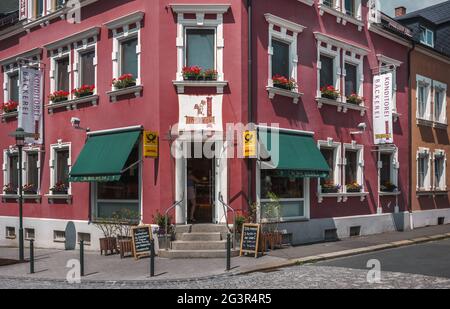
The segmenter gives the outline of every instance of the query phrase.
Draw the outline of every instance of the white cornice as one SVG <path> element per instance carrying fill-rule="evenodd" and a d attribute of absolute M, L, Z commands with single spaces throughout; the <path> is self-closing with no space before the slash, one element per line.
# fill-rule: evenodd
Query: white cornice
<path fill-rule="evenodd" d="M 119 18 L 108 22 L 104 24 L 108 29 L 112 30 L 123 26 L 128 25 L 139 22 L 144 18 L 145 13 L 141 11 L 138 11 L 133 13 Z"/>
<path fill-rule="evenodd" d="M 3 66 L 16 62 L 18 57 L 25 58 L 31 58 L 35 56 L 40 55 L 42 52 L 42 48 L 37 48 L 24 52 L 21 53 L 5 59 L 0 60 L 0 66 Z"/>
<path fill-rule="evenodd" d="M 347 51 L 349 51 L 354 52 L 362 56 L 366 56 L 370 51 L 370 50 L 366 48 L 349 42 L 345 42 L 338 38 L 333 37 L 319 32 L 314 32 L 315 37 L 318 41 L 328 43 L 341 48 Z"/>
<path fill-rule="evenodd" d="M 266 21 L 270 24 L 276 25 L 277 26 L 281 28 L 284 28 L 295 33 L 301 33 L 306 27 L 303 26 L 293 22 L 276 16 L 268 13 L 266 14 L 265 15 Z"/>
<path fill-rule="evenodd" d="M 88 29 L 65 38 L 45 45 L 43 46 L 48 50 L 54 50 L 59 48 L 81 40 L 84 39 L 93 37 L 98 35 L 100 31 L 100 27 L 95 27 Z"/>
<path fill-rule="evenodd" d="M 230 4 L 170 4 L 169 6 L 171 7 L 173 12 L 178 14 L 179 13 L 192 14 L 196 13 L 213 14 L 224 14 L 228 11 L 231 6 Z"/>
<path fill-rule="evenodd" d="M 377 57 L 379 61 L 392 65 L 397 66 L 395 67 L 399 67 L 404 63 L 402 62 L 389 57 L 385 56 L 381 54 L 377 54 Z"/>
<path fill-rule="evenodd" d="M 300 2 L 305 4 L 309 6 L 312 6 L 314 4 L 314 0 L 297 0 Z"/>

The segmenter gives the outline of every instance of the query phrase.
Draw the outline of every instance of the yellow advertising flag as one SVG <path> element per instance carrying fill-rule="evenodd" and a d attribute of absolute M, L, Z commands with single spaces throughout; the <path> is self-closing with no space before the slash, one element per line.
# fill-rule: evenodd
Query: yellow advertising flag
<path fill-rule="evenodd" d="M 255 158 L 257 155 L 257 132 L 255 131 L 246 131 L 243 133 L 244 149 L 244 157 L 247 158 Z"/>
<path fill-rule="evenodd" d="M 152 131 L 144 131 L 144 137 L 143 135 L 144 141 L 143 140 L 144 150 L 144 157 L 147 158 L 158 158 L 159 154 L 159 136 L 158 132 Z"/>

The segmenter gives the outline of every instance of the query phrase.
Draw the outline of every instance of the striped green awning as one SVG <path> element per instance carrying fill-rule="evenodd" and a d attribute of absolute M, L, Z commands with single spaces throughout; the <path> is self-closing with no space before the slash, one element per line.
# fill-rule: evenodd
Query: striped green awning
<path fill-rule="evenodd" d="M 330 172 L 330 168 L 327 162 L 318 148 L 312 136 L 302 135 L 275 130 L 271 131 L 263 130 L 259 130 L 260 154 L 264 154 L 266 160 L 262 159 L 264 169 L 272 169 L 281 176 L 295 178 L 327 178 Z"/>
<path fill-rule="evenodd" d="M 141 131 L 130 131 L 111 134 L 95 135 L 89 137 L 86 143 L 70 173 L 69 182 L 108 182 L 119 181 L 132 150 L 141 135 Z"/>

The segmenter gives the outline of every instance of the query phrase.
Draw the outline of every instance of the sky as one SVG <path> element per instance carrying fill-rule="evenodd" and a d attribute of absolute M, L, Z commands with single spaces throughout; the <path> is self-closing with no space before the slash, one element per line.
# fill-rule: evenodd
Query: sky
<path fill-rule="evenodd" d="M 384 12 L 390 16 L 395 16 L 394 9 L 397 7 L 401 6 L 405 6 L 407 9 L 408 13 L 433 5 L 443 2 L 445 2 L 445 0 L 380 0 L 383 12 Z"/>

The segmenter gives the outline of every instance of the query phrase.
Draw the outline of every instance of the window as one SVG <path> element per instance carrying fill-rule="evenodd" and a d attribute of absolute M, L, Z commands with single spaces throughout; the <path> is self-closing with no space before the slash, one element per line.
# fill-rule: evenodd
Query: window
<path fill-rule="evenodd" d="M 24 188 L 27 190 L 24 190 L 24 194 L 37 194 L 39 191 L 40 177 L 39 173 L 40 169 L 39 164 L 39 153 L 30 151 L 31 152 L 26 152 L 25 164 L 26 168 L 25 175 L 26 179 Z"/>
<path fill-rule="evenodd" d="M 4 194 L 15 195 L 18 193 L 19 184 L 18 181 L 19 166 L 18 153 L 15 151 L 11 152 L 6 150 L 4 154 L 5 161 L 4 172 L 5 170 L 4 177 L 4 186 L 3 190 Z"/>
<path fill-rule="evenodd" d="M 96 69 L 94 61 L 95 59 L 95 50 L 94 50 L 83 53 L 81 53 L 80 58 L 81 65 L 80 68 L 81 72 L 80 73 L 80 77 L 81 75 L 80 81 L 78 85 L 79 87 L 83 85 L 96 85 L 95 78 L 95 71 Z"/>
<path fill-rule="evenodd" d="M 78 235 L 78 242 L 84 241 L 84 245 L 89 246 L 91 245 L 91 234 L 87 233 L 83 233 L 79 232 Z"/>
<path fill-rule="evenodd" d="M 140 156 L 139 152 L 139 148 L 137 144 L 131 153 L 125 166 L 127 170 L 122 175 L 121 180 L 114 182 L 106 182 L 102 183 L 100 182 L 96 184 L 97 200 L 96 218 L 112 218 L 113 213 L 123 209 L 127 209 L 139 214 L 140 185 L 139 179 L 140 169 L 140 164 L 138 164 Z"/>
<path fill-rule="evenodd" d="M 358 85 L 357 78 L 357 72 L 358 70 L 356 65 L 346 63 L 345 66 L 346 75 L 345 78 L 345 93 L 347 97 L 353 94 L 358 94 L 359 92 L 357 88 L 357 83 Z"/>
<path fill-rule="evenodd" d="M 58 59 L 56 62 L 57 77 L 56 80 L 56 87 L 58 91 L 61 90 L 65 91 L 70 92 L 70 72 L 69 74 L 70 61 L 69 57 L 65 57 L 61 59 Z"/>
<path fill-rule="evenodd" d="M 60 142 L 57 144 L 51 145 L 51 150 L 50 167 L 51 171 L 50 186 L 50 196 L 59 195 L 71 195 L 71 185 L 68 180 L 71 164 L 71 147 L 70 143 L 64 143 Z"/>
<path fill-rule="evenodd" d="M 436 81 L 433 81 L 434 89 L 434 120 L 436 123 L 443 124 L 447 124 L 447 85 Z"/>
<path fill-rule="evenodd" d="M 323 4 L 328 7 L 333 8 L 334 8 L 334 1 L 336 0 L 323 0 Z"/>
<path fill-rule="evenodd" d="M 290 77 L 289 70 L 289 60 L 290 48 L 289 44 L 277 40 L 273 40 L 272 43 L 273 50 L 272 63 L 272 76 L 278 75 L 286 77 Z"/>
<path fill-rule="evenodd" d="M 326 87 L 329 86 L 334 86 L 335 84 L 334 60 L 333 58 L 327 56 L 321 55 L 320 58 L 321 67 L 320 72 L 320 88 Z"/>
<path fill-rule="evenodd" d="M 25 231 L 25 240 L 35 240 L 35 229 L 30 228 L 26 228 Z"/>
<path fill-rule="evenodd" d="M 431 47 L 434 47 L 434 32 L 431 30 L 425 27 L 420 27 L 420 42 Z"/>
<path fill-rule="evenodd" d="M 186 29 L 186 66 L 199 66 L 204 70 L 215 69 L 215 29 Z"/>
<path fill-rule="evenodd" d="M 434 181 L 435 190 L 446 190 L 446 160 L 445 153 L 442 151 L 437 151 L 435 154 L 434 158 L 435 174 L 435 183 Z"/>
<path fill-rule="evenodd" d="M 53 8 L 56 10 L 63 8 L 65 5 L 66 0 L 53 0 Z"/>
<path fill-rule="evenodd" d="M 15 227 L 6 227 L 6 239 L 14 239 L 16 238 L 16 234 Z"/>
<path fill-rule="evenodd" d="M 341 151 L 341 144 L 333 141 L 330 137 L 327 141 L 318 141 L 318 145 L 322 154 L 327 162 L 330 168 L 330 172 L 329 177 L 325 179 L 323 178 L 319 179 L 318 184 L 319 184 L 318 191 L 321 194 L 335 194 L 341 192 L 341 173 L 340 169 Z M 321 197 L 319 197 L 319 202 L 321 202 Z"/>
<path fill-rule="evenodd" d="M 428 78 L 423 77 L 421 76 L 417 76 L 417 119 L 420 120 L 432 121 L 431 106 L 431 85 L 432 81 Z"/>
<path fill-rule="evenodd" d="M 430 171 L 430 159 L 429 150 L 427 149 L 421 149 L 418 151 L 417 158 L 417 189 L 420 191 L 426 191 L 431 190 Z"/>
<path fill-rule="evenodd" d="M 356 25 L 358 27 L 358 31 L 361 31 L 364 26 L 364 22 L 362 20 L 362 6 L 363 0 L 319 0 L 318 5 L 320 16 L 326 13 L 330 14 L 336 17 L 336 22 L 339 24 L 346 25 L 349 23 Z"/>
<path fill-rule="evenodd" d="M 63 243 L 67 240 L 66 239 L 65 231 L 59 231 L 55 230 L 53 231 L 54 237 L 54 242 L 59 243 Z"/>
<path fill-rule="evenodd" d="M 380 174 L 380 192 L 391 193 L 398 192 L 398 166 L 399 168 L 398 159 L 398 151 L 396 147 L 392 148 L 389 146 L 380 146 L 379 153 L 379 161 L 378 166 Z"/>
<path fill-rule="evenodd" d="M 9 90 L 8 88 L 9 100 L 11 100 L 17 102 L 19 102 L 19 74 L 18 72 L 14 72 L 13 74 L 8 75 L 9 81 L 8 80 L 8 84 Z"/>
<path fill-rule="evenodd" d="M 44 14 L 44 0 L 34 0 L 34 14 L 35 18 L 38 18 L 43 16 Z"/>
<path fill-rule="evenodd" d="M 344 175 L 344 193 L 364 193 L 364 175 L 363 171 L 364 163 L 364 157 L 363 146 L 352 143 L 353 144 L 344 144 L 344 165 L 343 169 Z"/>
<path fill-rule="evenodd" d="M 355 0 L 344 0 L 345 4 L 345 12 L 346 14 L 351 16 L 354 17 L 356 16 L 355 5 Z"/>
<path fill-rule="evenodd" d="M 138 57 L 137 53 L 138 39 L 134 37 L 133 39 L 127 40 L 121 42 L 121 58 L 120 71 L 120 75 L 127 74 L 132 74 L 135 79 L 138 75 Z"/>
<path fill-rule="evenodd" d="M 282 219 L 303 218 L 307 218 L 309 217 L 307 201 L 308 180 L 300 178 L 294 178 L 284 175 L 284 171 L 272 170 L 261 170 L 261 217 L 264 219 L 274 219 L 278 217 Z M 273 204 L 271 198 L 272 193 L 278 199 L 281 205 L 277 215 L 276 209 L 273 209 Z"/>
<path fill-rule="evenodd" d="M 389 154 L 384 153 L 380 155 L 381 168 L 380 175 L 380 181 L 381 185 L 383 185 L 389 182 L 391 182 L 391 155 Z"/>
<path fill-rule="evenodd" d="M 345 174 L 346 176 L 345 181 L 346 185 L 352 184 L 353 183 L 358 182 L 357 171 L 357 164 L 358 166 L 357 159 L 357 152 L 355 151 L 348 150 L 345 155 L 346 165 L 345 170 Z"/>

